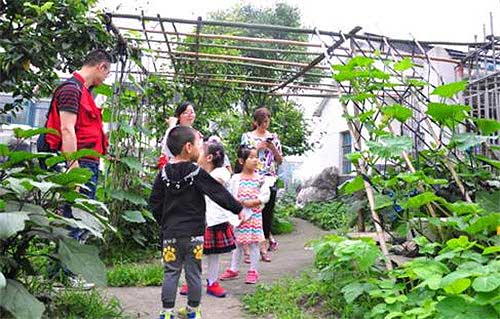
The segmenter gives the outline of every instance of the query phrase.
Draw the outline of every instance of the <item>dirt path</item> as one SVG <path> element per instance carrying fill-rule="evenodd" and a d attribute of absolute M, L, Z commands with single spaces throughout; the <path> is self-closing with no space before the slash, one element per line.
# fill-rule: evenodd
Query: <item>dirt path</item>
<path fill-rule="evenodd" d="M 295 231 L 288 235 L 277 236 L 280 247 L 272 256 L 272 263 L 259 263 L 260 283 L 270 283 L 284 276 L 295 276 L 311 264 L 313 259 L 313 252 L 309 249 L 305 249 L 304 244 L 327 233 L 307 222 L 299 219 L 294 219 Z M 255 285 L 245 285 L 244 278 L 233 281 L 224 282 L 223 285 L 229 294 L 224 298 L 216 298 L 205 293 L 202 297 L 202 314 L 204 318 L 245 318 L 240 300 L 242 296 L 255 290 Z M 116 296 L 120 301 L 126 312 L 134 318 L 157 318 L 161 306 L 160 295 L 161 287 L 147 287 L 141 288 L 132 287 L 128 288 L 109 288 L 105 290 L 109 296 Z M 222 259 L 221 271 L 227 268 L 230 262 L 230 254 L 226 254 Z M 186 305 L 186 297 L 177 295 L 176 308 Z M 249 265 L 243 264 L 241 271 L 244 275 Z"/>

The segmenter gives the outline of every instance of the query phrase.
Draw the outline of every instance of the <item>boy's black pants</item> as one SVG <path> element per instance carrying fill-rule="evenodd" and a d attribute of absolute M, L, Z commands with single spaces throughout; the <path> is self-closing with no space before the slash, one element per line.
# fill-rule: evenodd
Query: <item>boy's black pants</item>
<path fill-rule="evenodd" d="M 201 264 L 201 260 L 203 253 L 203 236 L 196 237 L 171 238 L 163 240 L 163 249 L 162 253 L 164 265 L 164 279 L 162 287 L 162 293 L 161 297 L 164 308 L 174 308 L 177 292 L 179 278 L 184 265 L 185 277 L 188 287 L 188 306 L 193 307 L 198 307 L 200 303 L 202 290 Z"/>

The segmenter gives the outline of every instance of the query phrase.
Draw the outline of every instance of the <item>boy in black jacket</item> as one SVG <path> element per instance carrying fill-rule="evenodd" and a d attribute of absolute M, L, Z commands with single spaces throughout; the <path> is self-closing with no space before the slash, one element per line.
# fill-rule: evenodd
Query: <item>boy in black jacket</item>
<path fill-rule="evenodd" d="M 154 217 L 161 227 L 161 233 L 163 240 L 163 259 L 165 267 L 162 295 L 163 310 L 160 315 L 160 319 L 169 319 L 174 318 L 174 309 L 178 283 L 183 264 L 188 288 L 188 307 L 179 310 L 179 315 L 188 318 L 201 318 L 199 307 L 202 289 L 201 268 L 201 259 L 203 252 L 203 236 L 205 229 L 205 202 L 204 195 L 207 195 L 219 205 L 243 218 L 241 204 L 218 182 L 209 175 L 206 171 L 194 164 L 198 160 L 201 141 L 192 128 L 179 126 L 171 130 L 167 140 L 167 145 L 175 157 L 174 161 L 165 166 L 156 177 L 150 199 L 150 203 Z"/>

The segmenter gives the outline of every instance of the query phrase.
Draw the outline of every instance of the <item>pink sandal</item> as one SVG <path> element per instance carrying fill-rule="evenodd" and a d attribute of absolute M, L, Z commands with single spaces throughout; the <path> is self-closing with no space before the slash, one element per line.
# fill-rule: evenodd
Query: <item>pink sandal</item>
<path fill-rule="evenodd" d="M 261 257 L 261 261 L 267 262 L 271 262 L 271 258 L 267 252 L 260 252 Z"/>

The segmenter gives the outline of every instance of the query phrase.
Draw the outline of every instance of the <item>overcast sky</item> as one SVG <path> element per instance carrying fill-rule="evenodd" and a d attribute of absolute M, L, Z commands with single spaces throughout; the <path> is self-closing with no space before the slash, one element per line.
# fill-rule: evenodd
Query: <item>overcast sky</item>
<path fill-rule="evenodd" d="M 304 26 L 335 31 L 341 30 L 346 32 L 356 25 L 363 27 L 362 31 L 381 34 L 395 38 L 410 38 L 410 33 L 419 40 L 473 41 L 476 34 L 481 42 L 483 38 L 483 24 L 486 24 L 487 34 L 491 34 L 489 12 L 493 13 L 495 35 L 500 36 L 500 0 L 420 0 L 416 1 L 406 0 L 293 0 L 280 1 L 266 0 L 239 1 L 235 0 L 126 0 L 100 0 L 99 6 L 108 10 L 123 13 L 139 14 L 142 9 L 146 15 L 160 15 L 166 17 L 187 18 L 206 17 L 208 12 L 229 8 L 238 3 L 251 3 L 257 6 L 269 6 L 276 2 L 285 2 L 299 7 L 302 13 L 302 22 Z"/>

